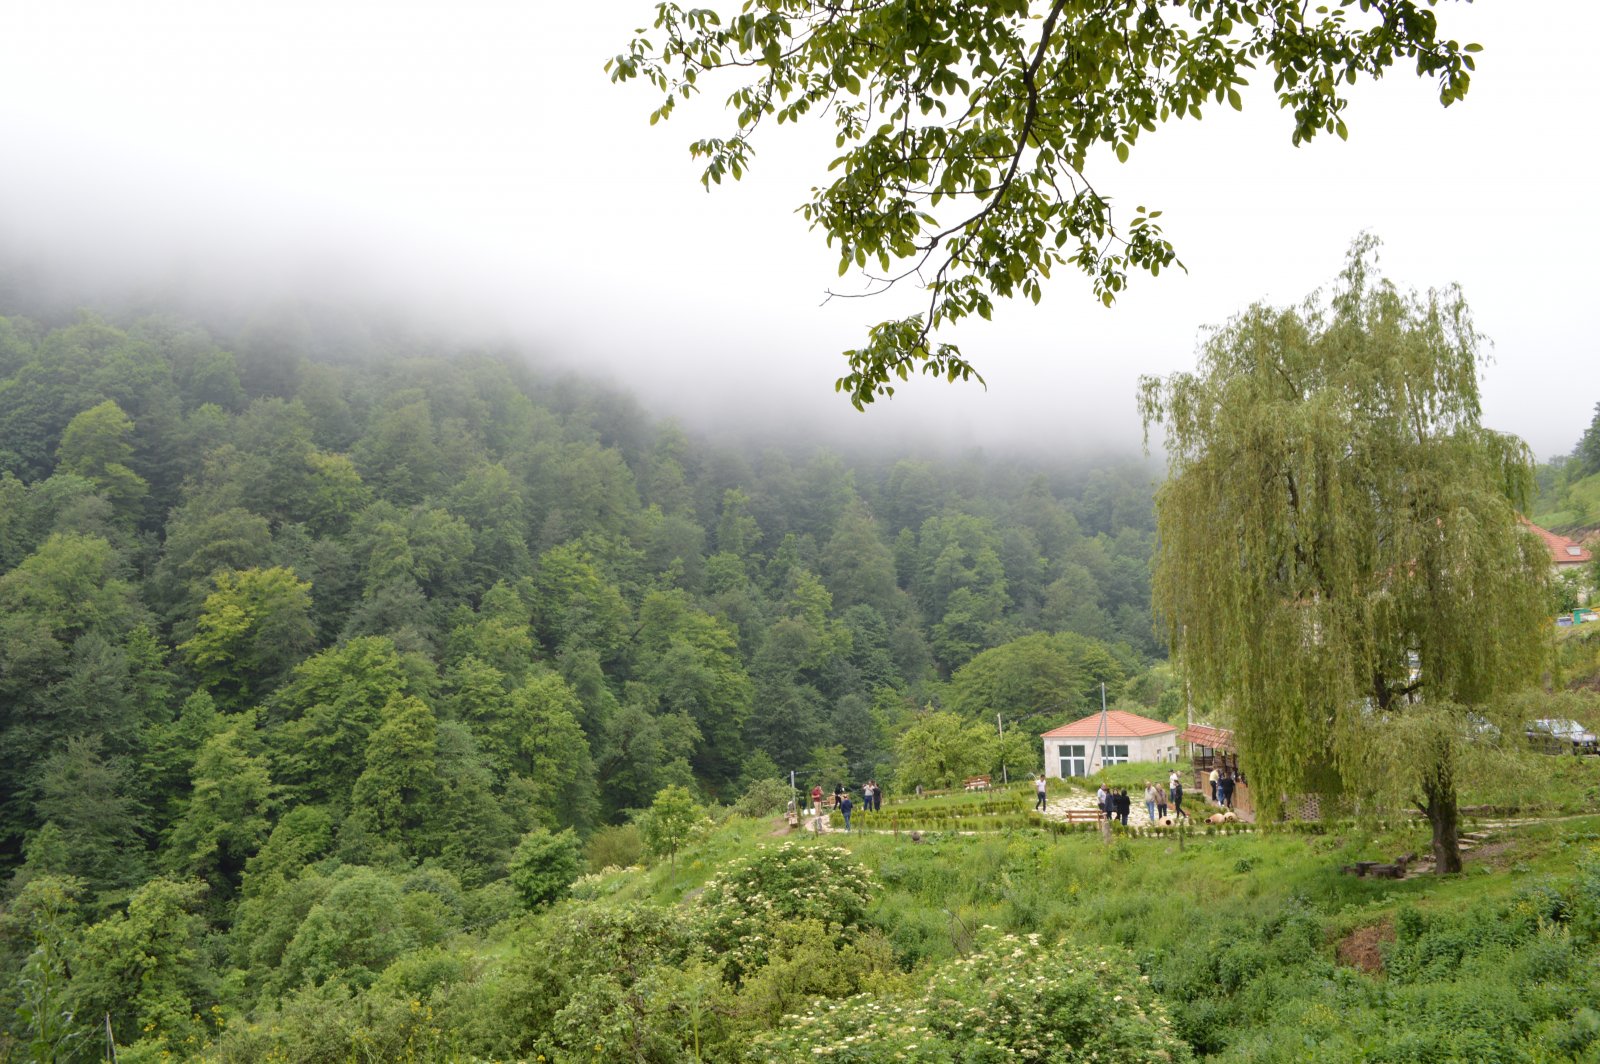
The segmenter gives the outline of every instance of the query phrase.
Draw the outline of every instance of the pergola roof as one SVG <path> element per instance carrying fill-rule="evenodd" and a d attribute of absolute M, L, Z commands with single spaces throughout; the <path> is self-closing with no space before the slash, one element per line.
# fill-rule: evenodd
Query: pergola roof
<path fill-rule="evenodd" d="M 1183 741 L 1208 748 L 1231 751 L 1235 750 L 1232 730 L 1216 728 L 1204 725 L 1190 725 L 1177 737 Z"/>

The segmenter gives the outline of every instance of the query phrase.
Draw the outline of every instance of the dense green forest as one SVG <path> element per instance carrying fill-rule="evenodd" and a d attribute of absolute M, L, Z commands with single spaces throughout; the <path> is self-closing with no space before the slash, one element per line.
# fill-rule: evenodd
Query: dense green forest
<path fill-rule="evenodd" d="M 0 317 L 0 792 L 0 872 L 8 879 L 0 1015 L 19 1015 L 25 964 L 41 979 L 39 905 L 79 934 L 61 1007 L 106 1021 L 118 1044 L 201 1036 L 210 1005 L 237 1017 L 361 964 L 324 955 L 317 921 L 359 919 L 335 904 L 348 893 L 423 921 L 462 921 L 499 919 L 518 895 L 507 877 L 520 843 L 637 837 L 639 815 L 666 788 L 699 802 L 728 801 L 797 771 L 802 779 L 879 780 L 892 792 L 1035 761 L 1033 733 L 1098 706 L 1098 687 L 1163 714 L 1176 707 L 1151 620 L 1152 467 L 1134 459 L 1091 464 L 1008 458 L 847 456 L 807 447 L 717 445 L 646 413 L 628 395 L 531 367 L 515 353 L 445 349 L 378 326 L 332 328 L 289 310 L 228 330 L 161 315 L 112 322 L 88 314 L 54 324 Z M 1018 731 L 990 740 L 997 709 Z"/>
<path fill-rule="evenodd" d="M 1582 533 L 1600 527 L 1600 404 L 1596 404 L 1595 417 L 1570 454 L 1557 457 L 1538 467 L 1539 498 L 1536 505 L 1535 522 L 1547 528 L 1565 533 Z"/>
<path fill-rule="evenodd" d="M 1600 404 L 1596 404 L 1595 416 L 1570 454 L 1557 456 L 1536 469 L 1539 494 L 1534 507 L 1533 521 L 1540 526 L 1562 534 L 1581 544 L 1587 544 L 1597 559 L 1583 571 L 1561 574 L 1556 583 L 1556 605 L 1563 610 L 1570 610 L 1600 591 Z"/>
<path fill-rule="evenodd" d="M 1040 730 L 1111 702 L 1176 721 L 1186 708 L 1150 618 L 1153 467 L 1134 458 L 1070 462 L 1023 456 L 846 454 L 785 442 L 730 444 L 650 416 L 627 394 L 536 367 L 516 351 L 457 349 L 395 328 L 289 310 L 233 327 L 161 315 L 0 320 L 0 933 L 0 1060 L 83 1061 L 687 1061 L 1295 1060 L 1589 1060 L 1600 1040 L 1593 955 L 1600 938 L 1600 780 L 1591 759 L 1515 755 L 1496 774 L 1461 779 L 1462 801 L 1492 819 L 1472 833 L 1467 875 L 1376 882 L 1337 874 L 1341 864 L 1427 849 L 1427 829 L 1404 816 L 1258 833 L 1248 825 L 1086 834 L 1031 816 L 1031 784 L 977 796 L 909 797 L 978 774 L 1033 769 Z M 1557 634 L 1545 691 L 1529 692 L 1528 715 L 1600 720 L 1600 633 L 1585 624 Z M 805 784 L 878 780 L 890 801 L 853 835 L 792 833 L 782 817 L 791 769 Z M 1547 499 L 1582 494 L 1578 455 L 1539 470 Z M 1051 798 L 1087 800 L 1093 781 L 1051 782 Z M 1101 776 L 1136 788 L 1145 766 L 1124 765 Z"/>

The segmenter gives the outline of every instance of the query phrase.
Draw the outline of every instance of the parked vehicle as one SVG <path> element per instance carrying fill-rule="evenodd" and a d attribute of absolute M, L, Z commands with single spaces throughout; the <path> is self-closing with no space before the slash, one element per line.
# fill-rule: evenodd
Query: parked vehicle
<path fill-rule="evenodd" d="M 1600 754 L 1600 738 L 1586 729 L 1579 722 L 1568 719 L 1541 719 L 1529 723 L 1526 733 L 1528 740 L 1535 748 L 1548 753 L 1563 753 L 1570 752 L 1575 755 Z"/>

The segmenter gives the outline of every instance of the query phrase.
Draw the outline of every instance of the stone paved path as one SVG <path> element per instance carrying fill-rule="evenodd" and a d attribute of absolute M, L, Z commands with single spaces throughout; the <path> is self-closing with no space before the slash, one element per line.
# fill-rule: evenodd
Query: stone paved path
<path fill-rule="evenodd" d="M 1044 816 L 1049 819 L 1061 820 L 1069 810 L 1097 810 L 1097 800 L 1095 792 L 1074 792 L 1064 796 L 1052 796 L 1047 802 Z M 1151 824 L 1142 797 L 1142 788 L 1137 795 L 1130 789 L 1130 803 L 1129 827 L 1145 827 Z M 1186 793 L 1186 811 L 1196 817 L 1195 823 L 1203 822 L 1203 817 L 1196 816 L 1196 810 L 1187 804 L 1190 796 Z"/>

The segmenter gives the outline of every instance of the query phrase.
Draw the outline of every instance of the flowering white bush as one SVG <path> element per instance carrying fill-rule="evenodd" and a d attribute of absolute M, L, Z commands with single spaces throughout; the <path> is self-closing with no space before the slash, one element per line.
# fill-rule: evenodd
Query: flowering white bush
<path fill-rule="evenodd" d="M 1172 1064 L 1193 1059 L 1188 1047 L 1173 1031 L 1165 1010 L 1127 953 L 1109 949 L 1041 945 L 1038 936 L 996 936 L 990 930 L 978 952 L 937 969 L 924 992 L 881 996 L 864 994 L 838 1002 L 821 1003 L 802 1015 L 786 1017 L 783 1026 L 759 1039 L 751 1059 L 781 1064 L 809 1059 L 869 1064 L 912 1062 L 916 1064 L 989 1064 L 993 1062 L 1105 1062 L 1109 1064 Z"/>
<path fill-rule="evenodd" d="M 870 871 L 842 847 L 791 842 L 774 849 L 763 846 L 754 855 L 737 862 L 709 882 L 699 898 L 695 932 L 703 948 L 721 963 L 730 982 L 767 963 L 776 926 L 781 921 L 816 920 L 827 927 L 840 945 L 863 927 L 870 891 Z"/>

